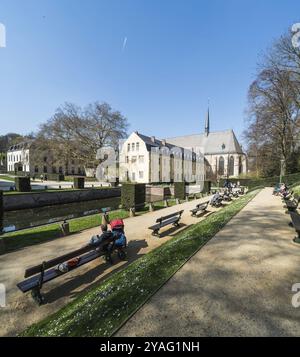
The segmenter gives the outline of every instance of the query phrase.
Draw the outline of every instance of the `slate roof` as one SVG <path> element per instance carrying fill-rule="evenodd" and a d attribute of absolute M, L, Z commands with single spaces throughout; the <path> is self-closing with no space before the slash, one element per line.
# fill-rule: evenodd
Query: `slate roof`
<path fill-rule="evenodd" d="M 23 142 L 13 145 L 9 147 L 8 152 L 18 151 L 27 149 L 32 145 L 33 141 L 34 140 L 28 140 L 30 141 Z"/>
<path fill-rule="evenodd" d="M 195 134 L 189 135 L 170 138 L 167 138 L 166 141 L 174 145 L 182 147 L 193 148 L 195 149 L 197 147 L 203 148 L 205 154 L 221 154 L 236 153 L 243 154 L 243 151 L 233 131 L 234 130 L 225 130 L 227 131 L 210 132 L 207 137 L 206 134 Z"/>

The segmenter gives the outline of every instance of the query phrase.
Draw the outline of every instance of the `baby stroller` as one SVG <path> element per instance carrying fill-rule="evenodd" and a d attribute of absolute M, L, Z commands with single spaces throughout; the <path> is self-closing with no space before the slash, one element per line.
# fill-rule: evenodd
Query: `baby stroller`
<path fill-rule="evenodd" d="M 126 258 L 126 254 L 125 250 L 127 243 L 126 237 L 124 231 L 124 224 L 122 219 L 116 219 L 110 222 L 111 230 L 105 230 L 100 236 L 98 235 L 92 237 L 89 244 L 95 247 L 95 249 L 104 255 L 106 261 L 109 261 L 112 265 L 113 261 L 111 255 L 116 250 L 119 257 L 122 261 Z"/>
<path fill-rule="evenodd" d="M 126 253 L 125 249 L 127 246 L 127 241 L 124 230 L 124 223 L 122 219 L 115 219 L 110 222 L 111 230 L 112 233 L 114 238 L 109 247 L 108 248 L 109 251 L 112 252 L 116 249 L 118 256 L 123 261 L 126 257 Z"/>

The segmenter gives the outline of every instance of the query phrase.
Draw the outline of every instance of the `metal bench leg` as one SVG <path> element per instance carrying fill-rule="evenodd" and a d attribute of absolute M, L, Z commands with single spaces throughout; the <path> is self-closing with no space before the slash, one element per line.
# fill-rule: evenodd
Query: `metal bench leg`
<path fill-rule="evenodd" d="M 179 225 L 179 221 L 177 221 L 173 223 L 174 226 L 179 227 L 180 223 Z"/>
<path fill-rule="evenodd" d="M 151 234 L 154 236 L 160 236 L 159 231 L 159 229 L 154 229 L 156 230 L 153 230 Z"/>
<path fill-rule="evenodd" d="M 31 291 L 31 295 L 33 299 L 39 306 L 43 304 L 44 302 L 44 298 L 40 292 L 40 287 L 38 286 L 34 288 Z"/>
<path fill-rule="evenodd" d="M 43 285 L 43 281 L 45 269 L 45 262 L 43 262 L 42 265 L 41 271 L 39 279 L 38 286 L 37 286 L 31 290 L 31 295 L 34 300 L 34 301 L 38 303 L 38 305 L 42 305 L 44 302 L 44 297 L 42 296 L 40 291 Z"/>
<path fill-rule="evenodd" d="M 293 239 L 293 240 L 295 243 L 299 243 L 300 245 L 300 231 L 297 231 L 298 236 Z"/>

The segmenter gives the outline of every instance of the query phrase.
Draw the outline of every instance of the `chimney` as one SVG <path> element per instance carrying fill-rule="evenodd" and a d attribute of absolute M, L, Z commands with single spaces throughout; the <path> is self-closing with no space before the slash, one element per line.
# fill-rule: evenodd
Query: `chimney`
<path fill-rule="evenodd" d="M 155 136 L 151 136 L 151 140 L 154 144 L 155 142 Z"/>

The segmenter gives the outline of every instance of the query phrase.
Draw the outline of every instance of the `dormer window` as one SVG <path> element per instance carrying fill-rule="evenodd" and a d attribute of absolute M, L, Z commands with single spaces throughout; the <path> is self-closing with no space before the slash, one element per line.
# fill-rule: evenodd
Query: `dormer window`
<path fill-rule="evenodd" d="M 223 142 L 222 146 L 222 150 L 224 150 L 226 146 L 225 145 Z"/>

